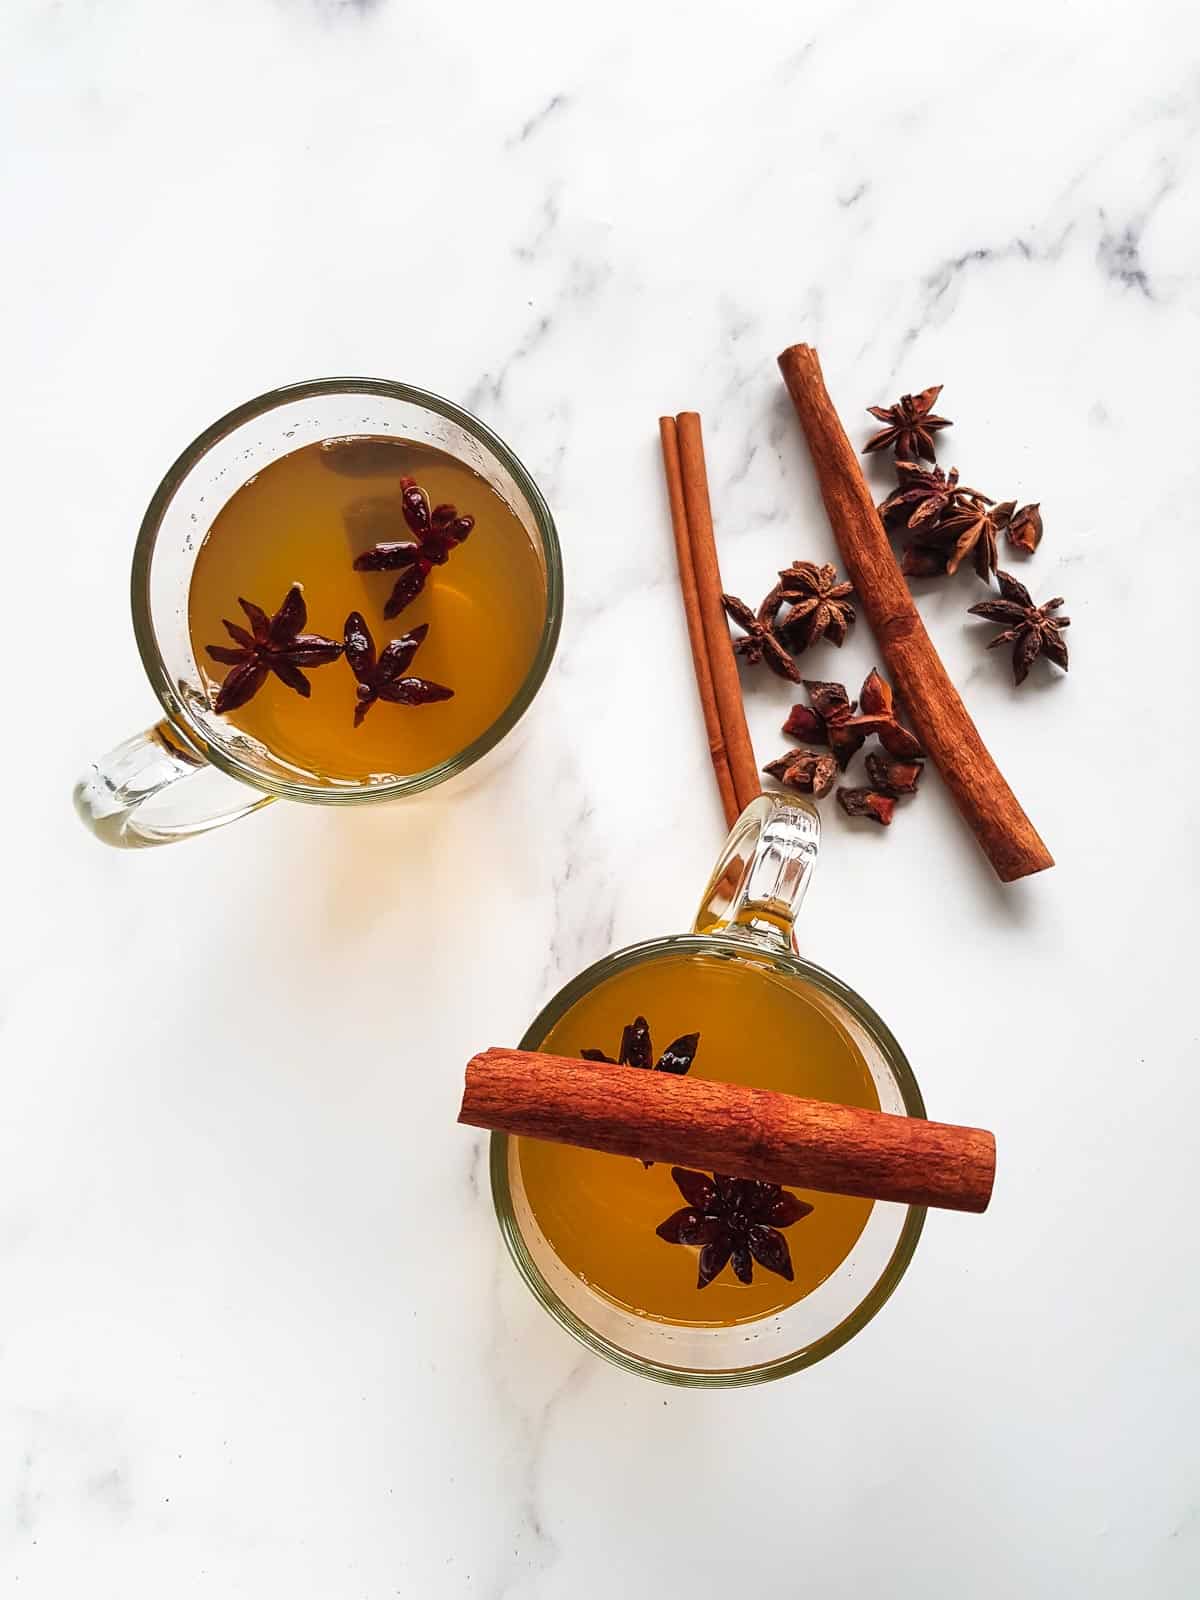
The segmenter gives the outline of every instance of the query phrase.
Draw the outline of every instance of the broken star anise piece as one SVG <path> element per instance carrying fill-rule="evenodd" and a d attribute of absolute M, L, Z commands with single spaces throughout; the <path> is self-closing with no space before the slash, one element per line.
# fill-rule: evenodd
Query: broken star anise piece
<path fill-rule="evenodd" d="M 615 1060 L 599 1049 L 581 1049 L 580 1054 L 583 1059 L 661 1071 L 677 1075 L 686 1074 L 692 1066 L 700 1040 L 699 1032 L 686 1034 L 676 1039 L 666 1048 L 655 1063 L 649 1026 L 645 1017 L 639 1015 L 623 1029 L 619 1057 Z"/>
<path fill-rule="evenodd" d="M 872 789 L 892 798 L 916 793 L 923 768 L 923 762 L 894 760 L 877 751 L 870 751 L 865 758 L 865 764 Z"/>
<path fill-rule="evenodd" d="M 1070 618 L 1051 615 L 1065 603 L 1060 596 L 1035 607 L 1028 590 L 1015 578 L 1002 571 L 996 574 L 1002 597 L 999 601 L 981 602 L 969 608 L 971 614 L 993 622 L 1007 624 L 1006 629 L 990 641 L 988 649 L 1011 643 L 1014 679 L 1018 686 L 1024 681 L 1034 660 L 1044 654 L 1064 671 L 1068 670 L 1068 648 L 1060 630 L 1070 625 Z"/>
<path fill-rule="evenodd" d="M 967 556 L 971 555 L 977 575 L 986 583 L 996 570 L 998 561 L 997 539 L 999 532 L 1007 526 L 1016 504 L 1010 500 L 990 507 L 979 502 L 964 502 L 955 506 L 940 518 L 932 528 L 921 530 L 915 542 L 919 546 L 931 545 L 945 556 L 945 573 L 953 575 Z"/>
<path fill-rule="evenodd" d="M 926 389 L 915 395 L 905 395 L 891 407 L 868 406 L 869 413 L 887 425 L 866 443 L 864 450 L 867 454 L 894 447 L 896 455 L 909 462 L 922 458 L 933 462 L 935 458 L 934 433 L 951 425 L 950 420 L 933 414 L 932 409 L 943 386 L 938 385 Z"/>
<path fill-rule="evenodd" d="M 839 767 L 844 769 L 868 736 L 850 727 L 856 704 L 850 701 L 842 684 L 804 679 L 804 684 L 811 706 L 795 705 L 783 725 L 783 733 L 806 743 L 829 746 Z"/>
<path fill-rule="evenodd" d="M 301 584 L 293 584 L 275 614 L 270 619 L 262 608 L 240 596 L 238 601 L 250 624 L 250 630 L 225 618 L 223 625 L 237 646 L 210 645 L 205 648 L 211 659 L 231 667 L 217 694 L 213 709 L 220 715 L 245 706 L 272 672 L 287 686 L 307 699 L 312 688 L 302 668 L 311 669 L 334 661 L 342 652 L 342 645 L 321 635 L 302 633 L 308 618 Z"/>
<path fill-rule="evenodd" d="M 794 682 L 801 681 L 800 672 L 775 630 L 774 619 L 779 603 L 778 593 L 774 589 L 756 613 L 741 599 L 727 594 L 722 594 L 722 603 L 727 616 L 744 630 L 745 637 L 732 640 L 734 651 L 752 665 L 763 662 L 777 675 Z"/>
<path fill-rule="evenodd" d="M 784 733 L 803 742 L 829 746 L 842 770 L 870 736 L 875 735 L 888 753 L 900 760 L 912 761 L 923 753 L 917 739 L 896 718 L 891 688 L 874 668 L 863 684 L 856 712 L 855 703 L 849 701 L 844 685 L 804 680 L 811 706 L 795 705 L 783 726 Z"/>
<path fill-rule="evenodd" d="M 352 612 L 345 622 L 345 655 L 357 682 L 354 727 L 359 726 L 376 700 L 409 706 L 417 706 L 446 700 L 453 696 L 454 690 L 430 680 L 404 675 L 428 632 L 428 624 L 423 624 L 400 638 L 392 640 L 377 654 L 374 642 L 365 620 L 359 612 Z"/>
<path fill-rule="evenodd" d="M 851 584 L 839 580 L 836 570 L 832 565 L 798 560 L 779 573 L 779 583 L 770 600 L 776 595 L 791 608 L 778 626 L 779 635 L 793 652 L 799 653 L 824 636 L 840 648 L 857 615 L 848 598 L 852 592 Z"/>
<path fill-rule="evenodd" d="M 899 482 L 898 486 L 877 508 L 886 526 L 912 529 L 933 524 L 950 509 L 969 503 L 992 504 L 989 497 L 974 489 L 959 485 L 957 467 L 946 474 L 936 465 L 928 469 L 912 461 L 897 460 L 895 464 Z"/>
<path fill-rule="evenodd" d="M 832 787 L 837 774 L 837 763 L 833 756 L 809 750 L 792 750 L 766 765 L 763 770 L 784 785 L 798 792 L 813 795 L 818 798 L 824 797 Z"/>
<path fill-rule="evenodd" d="M 1006 528 L 1007 543 L 1016 551 L 1025 555 L 1032 555 L 1040 544 L 1043 533 L 1043 527 L 1039 503 L 1032 503 L 1019 508 L 1013 515 Z"/>
<path fill-rule="evenodd" d="M 474 526 L 474 517 L 459 514 L 454 504 L 442 504 L 431 508 L 428 494 L 409 476 L 400 480 L 400 510 L 407 527 L 415 536 L 413 540 L 379 543 L 356 558 L 353 568 L 362 572 L 400 571 L 384 610 L 385 618 L 391 620 L 412 602 L 421 591 L 434 566 L 445 564 L 453 550 L 467 538 Z"/>
<path fill-rule="evenodd" d="M 896 804 L 895 798 L 866 787 L 839 787 L 836 794 L 837 802 L 848 816 L 867 818 L 885 826 L 891 826 Z"/>
<path fill-rule="evenodd" d="M 846 731 L 862 735 L 863 740 L 874 734 L 888 753 L 899 760 L 912 760 L 923 755 L 919 741 L 896 717 L 892 690 L 876 669 L 872 669 L 860 690 L 858 714 L 844 725 Z"/>
<path fill-rule="evenodd" d="M 700 1247 L 697 1288 L 703 1289 L 730 1263 L 737 1278 L 745 1285 L 753 1281 L 753 1262 L 791 1282 L 794 1276 L 788 1243 L 780 1231 L 811 1213 L 814 1207 L 774 1184 L 672 1167 L 672 1177 L 687 1203 L 658 1226 L 655 1233 L 668 1243 Z"/>

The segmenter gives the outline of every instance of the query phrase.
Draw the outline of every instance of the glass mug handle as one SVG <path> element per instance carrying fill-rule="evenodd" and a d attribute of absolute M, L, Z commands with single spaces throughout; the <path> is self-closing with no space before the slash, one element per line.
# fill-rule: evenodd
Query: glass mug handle
<path fill-rule="evenodd" d="M 795 921 L 809 885 L 820 845 L 820 818 L 815 806 L 795 797 L 769 792 L 752 801 L 733 825 L 700 904 L 693 931 L 698 934 L 718 933 L 745 938 L 765 947 L 795 951 Z"/>
<path fill-rule="evenodd" d="M 164 720 L 148 730 L 125 741 L 91 766 L 76 786 L 73 799 L 79 816 L 99 840 L 119 848 L 145 848 L 188 838 L 242 817 L 269 803 L 273 798 L 219 771 L 182 739 L 172 724 Z"/>

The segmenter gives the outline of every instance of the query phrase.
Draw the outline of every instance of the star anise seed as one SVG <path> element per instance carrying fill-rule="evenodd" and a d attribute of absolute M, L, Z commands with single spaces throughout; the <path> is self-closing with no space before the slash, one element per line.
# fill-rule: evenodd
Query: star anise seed
<path fill-rule="evenodd" d="M 215 661 L 231 667 L 216 696 L 214 710 L 221 715 L 245 706 L 272 673 L 305 699 L 311 694 L 311 686 L 302 668 L 311 669 L 334 661 L 342 652 L 342 645 L 321 635 L 302 633 L 308 617 L 301 584 L 293 584 L 275 614 L 270 619 L 262 608 L 240 596 L 238 601 L 250 624 L 250 631 L 225 618 L 223 625 L 237 646 L 208 645 L 205 652 Z"/>
<path fill-rule="evenodd" d="M 933 462 L 935 458 L 934 433 L 953 424 L 949 420 L 933 414 L 932 409 L 943 386 L 938 385 L 926 389 L 915 395 L 904 395 L 891 407 L 867 407 L 869 413 L 887 425 L 866 443 L 864 450 L 867 454 L 894 447 L 896 455 L 910 462 L 922 458 Z"/>
<path fill-rule="evenodd" d="M 745 637 L 732 640 L 734 653 L 740 655 L 751 665 L 763 662 L 777 675 L 794 682 L 800 682 L 800 671 L 777 634 L 773 619 L 779 603 L 778 597 L 771 608 L 769 603 L 776 592 L 772 591 L 757 614 L 741 599 L 727 594 L 722 594 L 722 603 L 727 616 L 744 630 Z"/>
<path fill-rule="evenodd" d="M 619 1055 L 616 1061 L 601 1050 L 593 1048 L 580 1050 L 582 1059 L 666 1072 L 676 1075 L 686 1074 L 692 1066 L 700 1040 L 699 1032 L 686 1034 L 674 1040 L 655 1061 L 648 1022 L 644 1016 L 639 1015 L 623 1029 Z"/>
<path fill-rule="evenodd" d="M 898 486 L 877 508 L 887 526 L 913 529 L 936 522 L 948 509 L 971 502 L 992 503 L 989 497 L 974 489 L 959 485 L 957 467 L 945 475 L 937 465 L 927 469 L 916 462 L 897 460 L 895 464 L 899 482 Z"/>
<path fill-rule="evenodd" d="M 1006 531 L 1007 542 L 1015 551 L 1028 556 L 1035 552 L 1041 541 L 1043 533 L 1043 527 L 1039 503 L 1032 503 L 1022 507 L 1015 512 L 1008 524 Z"/>
<path fill-rule="evenodd" d="M 459 514 L 454 504 L 443 504 L 431 508 L 428 494 L 410 476 L 400 479 L 399 510 L 407 527 L 415 536 L 414 540 L 379 543 L 356 558 L 353 567 L 362 572 L 401 571 L 383 611 L 385 618 L 391 620 L 411 603 L 421 591 L 433 566 L 445 564 L 453 550 L 467 538 L 474 526 L 474 517 Z"/>
<path fill-rule="evenodd" d="M 832 755 L 825 755 L 815 751 L 792 750 L 766 765 L 763 770 L 784 785 L 800 793 L 811 794 L 818 798 L 824 797 L 832 787 L 837 775 L 837 763 Z"/>
<path fill-rule="evenodd" d="M 893 819 L 896 803 L 894 798 L 866 787 L 839 787 L 836 794 L 837 802 L 848 816 L 866 818 L 888 827 Z"/>
<path fill-rule="evenodd" d="M 779 584 L 763 607 L 778 593 L 779 599 L 791 607 L 779 625 L 779 634 L 794 653 L 799 653 L 824 636 L 840 648 L 857 616 L 847 597 L 852 593 L 852 585 L 839 580 L 834 566 L 798 560 L 779 573 Z"/>
<path fill-rule="evenodd" d="M 667 1243 L 699 1247 L 697 1289 L 703 1289 L 713 1281 L 728 1262 L 743 1285 L 753 1282 L 753 1262 L 791 1282 L 794 1275 L 788 1243 L 780 1231 L 813 1212 L 812 1205 L 774 1184 L 672 1167 L 672 1177 L 687 1204 L 659 1225 L 655 1233 Z"/>
<path fill-rule="evenodd" d="M 377 654 L 373 638 L 361 613 L 352 612 L 345 622 L 345 655 L 357 682 L 354 727 L 358 727 L 377 700 L 409 706 L 417 706 L 443 701 L 453 696 L 454 691 L 446 686 L 418 677 L 404 676 L 429 629 L 428 624 L 422 624 L 400 638 L 392 640 Z"/>
<path fill-rule="evenodd" d="M 1052 616 L 1065 602 L 1060 596 L 1035 607 L 1027 588 L 1010 575 L 1001 571 L 996 574 L 1003 599 L 979 603 L 969 608 L 969 613 L 993 622 L 1007 624 L 1005 630 L 990 641 L 988 649 L 1012 643 L 1014 681 L 1018 686 L 1026 679 L 1032 662 L 1040 655 L 1045 655 L 1064 671 L 1068 670 L 1068 648 L 1060 630 L 1070 625 L 1070 618 Z"/>

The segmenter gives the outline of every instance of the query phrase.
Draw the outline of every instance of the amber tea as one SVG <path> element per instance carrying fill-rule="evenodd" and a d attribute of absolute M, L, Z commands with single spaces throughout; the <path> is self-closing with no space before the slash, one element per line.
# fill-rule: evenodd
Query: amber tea
<path fill-rule="evenodd" d="M 672 1176 L 672 1167 L 532 1140 L 516 1141 L 523 1190 L 536 1223 L 563 1265 L 608 1299 L 641 1316 L 692 1326 L 727 1326 L 767 1317 L 793 1304 L 831 1276 L 850 1253 L 870 1217 L 872 1201 L 724 1181 L 715 1173 Z M 776 974 L 769 964 L 747 957 L 671 952 L 616 973 L 583 996 L 553 1025 L 538 1047 L 562 1055 L 603 1055 L 638 1068 L 681 1072 L 875 1109 L 880 1102 L 869 1067 L 819 991 Z"/>
<path fill-rule="evenodd" d="M 218 713 L 303 776 L 341 785 L 422 773 L 453 759 L 492 727 L 517 695 L 537 653 L 546 613 L 546 576 L 539 556 L 520 519 L 488 483 L 465 464 L 433 447 L 385 436 L 362 436 L 313 443 L 272 462 L 238 490 L 214 519 L 196 559 L 189 592 L 188 623 L 192 648 Z"/>

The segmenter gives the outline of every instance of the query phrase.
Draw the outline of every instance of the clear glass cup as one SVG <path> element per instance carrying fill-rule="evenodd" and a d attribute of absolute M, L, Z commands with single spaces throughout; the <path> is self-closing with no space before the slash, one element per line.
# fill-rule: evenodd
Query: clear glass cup
<path fill-rule="evenodd" d="M 861 1235 L 837 1270 L 808 1295 L 772 1317 L 728 1327 L 689 1327 L 641 1316 L 613 1302 L 566 1267 L 541 1232 L 524 1193 L 516 1141 L 495 1133 L 491 1142 L 491 1183 L 500 1229 L 519 1272 L 543 1307 L 582 1344 L 627 1370 L 670 1384 L 721 1389 L 772 1380 L 813 1364 L 846 1343 L 870 1321 L 896 1288 L 912 1257 L 924 1223 L 925 1208 L 876 1201 Z M 885 1024 L 863 999 L 835 977 L 795 953 L 794 926 L 818 853 L 821 823 L 814 807 L 790 797 L 766 794 L 750 804 L 732 828 L 701 903 L 692 933 L 647 941 L 603 958 L 562 989 L 536 1017 L 521 1042 L 521 1048 L 537 1049 L 570 1006 L 614 974 L 674 954 L 695 953 L 753 965 L 757 970 L 817 990 L 863 1054 L 884 1112 L 925 1118 L 924 1103 L 909 1063 Z"/>
<path fill-rule="evenodd" d="M 196 439 L 169 469 L 145 513 L 135 548 L 132 577 L 133 623 L 142 661 L 165 714 L 155 726 L 121 744 L 89 769 L 75 789 L 76 810 L 98 838 L 115 846 L 142 847 L 167 843 L 221 826 L 278 798 L 330 805 L 374 803 L 419 793 L 468 771 L 510 733 L 531 703 L 548 671 L 557 643 L 562 617 L 562 565 L 555 525 L 538 487 L 508 446 L 481 421 L 444 398 L 400 383 L 348 376 L 293 384 L 259 396 L 221 418 Z M 192 568 L 208 526 L 231 496 L 269 463 L 312 442 L 350 434 L 389 435 L 435 446 L 480 474 L 517 515 L 540 559 L 545 582 L 545 616 L 538 648 L 521 687 L 501 716 L 465 750 L 428 771 L 352 784 L 305 781 L 264 747 L 215 715 L 192 651 L 186 617 Z"/>

